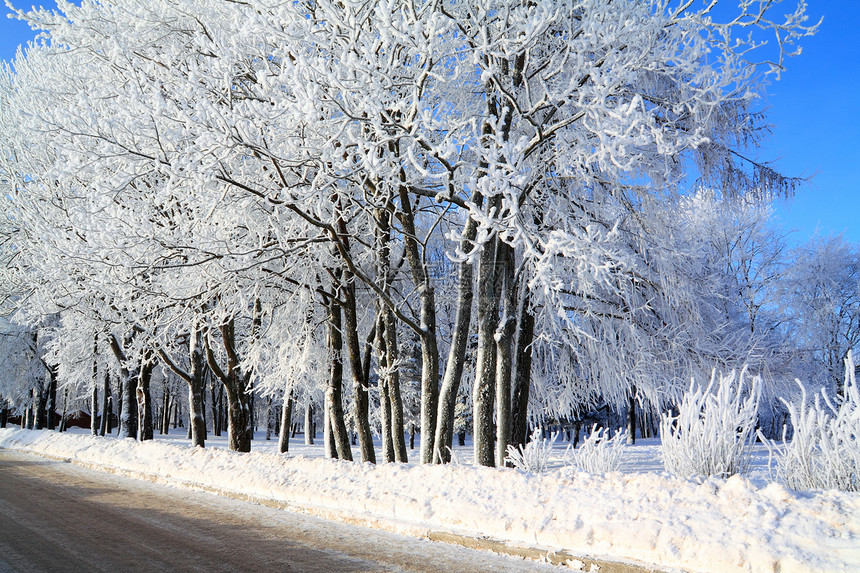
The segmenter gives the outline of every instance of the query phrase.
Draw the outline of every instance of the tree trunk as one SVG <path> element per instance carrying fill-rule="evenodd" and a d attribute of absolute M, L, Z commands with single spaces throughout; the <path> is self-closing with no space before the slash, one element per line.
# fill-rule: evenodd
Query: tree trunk
<path fill-rule="evenodd" d="M 98 368 L 97 364 L 98 344 L 97 345 L 98 338 L 96 334 L 93 338 L 93 345 L 92 350 L 93 354 L 92 361 L 92 382 L 91 405 L 91 435 L 98 435 L 99 426 L 98 421 L 98 408 L 99 404 L 98 395 Z"/>
<path fill-rule="evenodd" d="M 245 384 L 248 400 L 250 435 L 250 439 L 254 441 L 255 434 L 257 430 L 256 401 L 256 394 L 251 390 L 249 390 L 249 380 L 245 377 Z"/>
<path fill-rule="evenodd" d="M 421 415 L 421 463 L 432 463 L 436 430 L 439 395 L 439 358 L 436 327 L 435 291 L 432 285 L 429 271 L 419 249 L 418 237 L 416 231 L 414 214 L 405 180 L 405 171 L 400 171 L 401 184 L 399 188 L 400 206 L 398 214 L 404 233 L 404 245 L 410 267 L 413 282 L 418 292 L 420 307 L 420 329 L 417 333 L 420 340 L 422 356 L 420 417 Z M 399 143 L 395 143 L 396 152 L 399 153 Z M 399 433 L 403 435 L 402 427 Z"/>
<path fill-rule="evenodd" d="M 191 440 L 193 446 L 200 447 L 205 447 L 205 441 L 207 433 L 206 422 L 204 417 L 205 401 L 205 391 L 202 373 L 198 376 L 194 376 L 194 383 L 189 385 L 189 417 L 191 420 Z M 203 368 L 202 359 L 200 365 L 201 371 Z"/>
<path fill-rule="evenodd" d="M 42 380 L 38 388 L 34 388 L 33 393 L 33 424 L 36 430 L 40 430 L 44 428 L 45 423 L 47 416 L 46 412 L 47 400 L 47 393 L 44 384 L 44 380 Z"/>
<path fill-rule="evenodd" d="M 99 397 L 98 386 L 95 379 L 96 372 L 94 366 L 94 377 L 91 398 L 91 434 L 94 436 L 98 435 L 99 429 L 98 409 L 99 403 Z"/>
<path fill-rule="evenodd" d="M 121 371 L 119 425 L 118 438 L 137 438 L 138 417 L 136 397 L 136 391 L 138 374 L 137 370 L 129 371 L 127 367 L 127 359 L 116 337 L 112 333 L 109 337 L 109 346 L 120 364 Z"/>
<path fill-rule="evenodd" d="M 67 386 L 64 391 L 63 409 L 62 416 L 60 422 L 60 432 L 65 431 L 66 427 L 67 420 L 68 398 L 69 390 Z"/>
<path fill-rule="evenodd" d="M 152 404 L 150 388 L 152 375 L 155 365 L 154 361 L 148 352 L 140 368 L 140 372 L 136 394 L 138 409 L 138 418 L 139 422 L 138 437 L 140 441 L 153 440 L 153 427 Z"/>
<path fill-rule="evenodd" d="M 313 419 L 313 405 L 309 398 L 305 406 L 304 429 L 304 441 L 306 445 L 314 445 L 315 433 Z"/>
<path fill-rule="evenodd" d="M 464 368 L 466 347 L 469 340 L 473 298 L 473 264 L 467 260 L 458 264 L 458 287 L 455 320 L 445 373 L 440 391 L 436 435 L 434 445 L 434 462 L 439 463 L 450 463 L 453 444 L 453 437 L 456 402 Z M 477 224 L 470 216 L 467 221 L 461 246 L 461 250 L 466 253 L 471 252 L 476 234 Z"/>
<path fill-rule="evenodd" d="M 26 410 L 26 428 L 30 430 L 35 429 L 39 429 L 36 426 L 35 420 L 38 416 L 37 415 L 37 407 L 36 405 L 38 401 L 37 392 L 35 388 L 31 391 L 30 402 Z"/>
<path fill-rule="evenodd" d="M 343 308 L 344 320 L 344 331 L 346 335 L 346 347 L 353 378 L 354 404 L 354 415 L 361 453 L 363 462 L 377 463 L 369 421 L 368 383 L 364 376 L 364 370 L 361 352 L 361 345 L 358 334 L 357 314 L 354 282 L 348 271 L 343 271 L 346 284 L 341 290 L 346 295 Z"/>
<path fill-rule="evenodd" d="M 265 440 L 270 441 L 273 432 L 274 426 L 272 400 L 271 396 L 266 396 L 266 411 L 265 415 L 266 419 L 266 427 Z"/>
<path fill-rule="evenodd" d="M 162 406 L 160 416 L 160 434 L 165 435 L 169 434 L 169 415 L 172 399 L 170 391 L 166 383 L 163 387 L 163 395 Z"/>
<path fill-rule="evenodd" d="M 223 346 L 227 359 L 227 366 L 226 370 L 219 367 L 211 347 L 206 343 L 206 358 L 210 368 L 217 378 L 221 380 L 227 396 L 227 415 L 229 419 L 228 432 L 228 448 L 233 451 L 246 452 L 251 451 L 251 437 L 252 431 L 249 398 L 246 388 L 246 381 L 239 368 L 239 358 L 236 352 L 235 337 L 235 324 L 234 319 L 230 318 L 219 327 Z M 202 409 L 203 384 L 201 375 L 200 389 L 201 405 Z M 205 436 L 205 427 L 203 431 Z"/>
<path fill-rule="evenodd" d="M 323 429 L 323 437 L 325 453 L 326 457 L 333 459 L 338 459 L 337 449 L 334 443 L 331 420 L 331 405 L 327 396 L 324 396 Z"/>
<path fill-rule="evenodd" d="M 524 284 L 520 285 L 521 295 L 520 299 L 516 346 L 516 364 L 513 385 L 511 443 L 514 447 L 525 446 L 528 435 L 528 408 L 532 359 L 532 343 L 534 339 L 534 317 L 529 309 L 530 297 L 528 286 Z"/>
<path fill-rule="evenodd" d="M 222 422 L 220 412 L 220 406 L 221 396 L 223 393 L 223 387 L 212 378 L 210 388 L 212 407 L 211 405 L 213 433 L 216 437 L 221 435 L 221 428 Z M 218 386 L 218 393 L 216 393 L 216 386 Z"/>
<path fill-rule="evenodd" d="M 122 412 L 119 424 L 119 437 L 126 438 L 137 438 L 137 428 L 138 418 L 137 403 L 135 397 L 135 391 L 137 384 L 138 371 L 134 370 L 124 375 L 122 382 Z"/>
<path fill-rule="evenodd" d="M 500 298 L 500 285 L 497 264 L 498 237 L 494 234 L 483 246 L 479 259 L 478 276 L 477 320 L 478 342 L 475 377 L 473 389 L 473 436 L 474 458 L 476 465 L 495 466 L 493 416 L 494 412 L 497 353 L 495 335 L 498 324 L 498 314 Z M 490 203 L 500 203 L 500 197 L 493 197 Z M 495 210 L 491 204 L 490 211 Z"/>
<path fill-rule="evenodd" d="M 111 402 L 110 397 L 110 376 L 107 371 L 103 376 L 103 390 L 102 413 L 101 422 L 99 432 L 102 437 L 110 433 Z"/>
<path fill-rule="evenodd" d="M 378 339 L 377 346 L 379 370 L 378 386 L 382 441 L 382 449 L 384 461 L 388 463 L 395 461 L 395 457 L 392 433 L 392 410 L 388 387 L 390 383 L 391 372 L 388 368 L 388 351 L 385 333 L 386 329 L 384 316 L 379 308 L 377 315 L 377 327 Z"/>
<path fill-rule="evenodd" d="M 352 461 L 352 454 L 346 427 L 342 401 L 343 363 L 342 353 L 343 349 L 341 307 L 334 301 L 328 301 L 329 317 L 328 339 L 330 354 L 330 367 L 328 384 L 325 395 L 326 404 L 328 412 L 327 421 L 330 425 L 330 441 L 333 445 L 339 459 Z"/>
<path fill-rule="evenodd" d="M 633 445 L 635 444 L 636 422 L 636 387 L 632 386 L 628 399 L 627 420 L 627 444 Z"/>
<path fill-rule="evenodd" d="M 229 421 L 228 430 L 228 449 L 240 452 L 251 452 L 251 431 L 250 409 L 247 402 L 247 396 L 242 388 L 238 388 L 242 381 L 234 379 L 231 385 L 234 387 L 226 389 L 227 401 L 227 413 Z"/>
<path fill-rule="evenodd" d="M 516 287 L 515 283 L 514 252 L 511 246 L 499 241 L 498 249 L 497 272 L 501 281 L 500 289 L 503 295 L 501 300 L 504 304 L 495 335 L 497 355 L 496 372 L 496 465 L 504 467 L 507 454 L 507 447 L 511 442 L 511 392 L 513 369 L 514 334 L 517 320 Z"/>
<path fill-rule="evenodd" d="M 46 428 L 53 431 L 56 427 L 57 391 L 57 379 L 58 377 L 57 366 L 48 369 L 48 385 L 47 394 L 46 417 Z"/>
<path fill-rule="evenodd" d="M 279 432 L 279 441 L 278 452 L 283 453 L 288 452 L 289 446 L 290 433 L 292 424 L 292 413 L 295 401 L 290 386 L 285 393 L 282 407 Z"/>
<path fill-rule="evenodd" d="M 421 462 L 427 464 L 432 463 L 433 459 L 434 443 L 437 421 L 439 385 L 439 357 L 436 334 L 435 297 L 434 290 L 428 282 L 419 291 L 421 306 L 421 318 L 423 331 L 420 336 L 422 356 L 421 391 Z"/>
<path fill-rule="evenodd" d="M 396 366 L 399 356 L 397 331 L 394 313 L 389 308 L 384 308 L 383 313 L 386 356 L 389 374 L 386 387 L 391 414 L 390 420 L 391 426 L 391 441 L 395 461 L 403 463 L 408 462 L 405 438 L 403 408 L 399 370 Z"/>

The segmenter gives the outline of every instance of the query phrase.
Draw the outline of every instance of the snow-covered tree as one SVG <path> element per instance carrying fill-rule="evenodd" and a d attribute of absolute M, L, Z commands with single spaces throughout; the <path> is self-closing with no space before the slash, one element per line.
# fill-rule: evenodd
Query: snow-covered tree
<path fill-rule="evenodd" d="M 451 444 L 456 400 L 464 370 L 472 370 L 476 462 L 500 463 L 510 442 L 525 440 L 525 419 L 536 410 L 561 414 L 598 398 L 615 402 L 641 395 L 656 404 L 695 370 L 737 354 L 734 324 L 719 319 L 698 254 L 682 243 L 689 235 L 678 222 L 679 184 L 689 164 L 728 196 L 769 196 L 790 191 L 793 182 L 734 153 L 758 134 L 758 115 L 752 113 L 762 74 L 778 72 L 793 43 L 808 32 L 803 5 L 778 21 L 771 17 L 777 3 L 743 3 L 726 23 L 712 17 L 712 3 L 614 0 L 418 2 L 217 3 L 210 0 L 126 0 L 116 3 L 87 1 L 23 15 L 49 39 L 21 54 L 2 77 L 3 169 L 17 235 L 10 291 L 27 293 L 27 320 L 58 312 L 75 312 L 100 325 L 123 369 L 125 413 L 131 413 L 132 382 L 158 357 L 194 388 L 200 349 L 228 395 L 232 448 L 250 449 L 250 391 L 281 395 L 295 381 L 309 395 L 325 387 L 324 428 L 338 457 L 350 458 L 342 395 L 351 409 L 364 461 L 374 461 L 368 395 L 374 355 L 392 457 L 405 460 L 398 340 L 415 335 L 421 351 L 421 461 L 446 461 Z M 434 270 L 443 251 L 456 264 L 455 303 L 440 305 L 436 289 L 448 287 Z M 307 351 L 286 355 L 278 349 L 295 338 L 307 348 L 324 348 L 325 363 Z M 749 30 L 774 34 L 776 42 L 763 50 Z M 476 367 L 466 368 L 466 351 L 476 329 Z M 344 375 L 352 377 L 352 393 L 343 391 Z"/>
<path fill-rule="evenodd" d="M 827 238 L 815 237 L 806 244 L 799 246 L 790 253 L 792 261 L 784 286 L 786 307 L 789 313 L 801 360 L 809 369 L 799 376 L 810 383 L 826 387 L 837 396 L 844 396 L 843 383 L 843 363 L 849 351 L 857 351 L 860 346 L 860 248 L 855 244 L 849 243 L 841 236 Z"/>

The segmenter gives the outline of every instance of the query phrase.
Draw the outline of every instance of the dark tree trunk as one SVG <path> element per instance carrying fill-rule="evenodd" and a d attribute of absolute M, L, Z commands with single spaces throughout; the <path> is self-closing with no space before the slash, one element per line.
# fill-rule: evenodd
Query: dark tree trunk
<path fill-rule="evenodd" d="M 65 431 L 67 422 L 68 399 L 69 390 L 67 387 L 64 391 L 64 395 L 62 416 L 60 422 L 60 432 Z"/>
<path fill-rule="evenodd" d="M 211 348 L 207 344 L 206 355 L 209 366 L 213 373 L 222 381 L 227 397 L 227 414 L 229 419 L 228 434 L 228 448 L 234 451 L 249 452 L 251 448 L 252 423 L 250 409 L 250 401 L 246 389 L 245 378 L 241 373 L 239 367 L 239 358 L 235 349 L 235 321 L 231 318 L 220 326 L 222 342 L 227 358 L 227 366 L 226 370 L 219 368 Z M 200 396 L 202 400 L 202 376 Z"/>
<path fill-rule="evenodd" d="M 419 249 L 418 235 L 416 231 L 414 212 L 410 200 L 409 191 L 405 183 L 405 173 L 401 168 L 400 177 L 402 183 L 399 188 L 400 208 L 397 214 L 404 231 L 404 244 L 414 285 L 418 293 L 420 308 L 420 330 L 415 333 L 419 336 L 422 355 L 420 420 L 421 446 L 421 463 L 432 463 L 433 459 L 439 398 L 439 359 L 436 324 L 435 292 L 431 282 L 429 271 Z M 399 143 L 395 142 L 396 150 L 399 154 Z M 403 436 L 402 426 L 399 432 Z"/>
<path fill-rule="evenodd" d="M 399 356 L 395 316 L 388 307 L 381 306 L 379 310 L 379 320 L 377 324 L 379 343 L 379 363 L 385 374 L 380 396 L 383 407 L 388 409 L 383 411 L 383 418 L 387 417 L 388 425 L 387 430 L 389 443 L 385 444 L 386 461 L 396 461 L 406 463 L 408 459 L 405 440 L 402 397 L 400 390 L 400 379 L 399 370 L 396 366 Z"/>
<path fill-rule="evenodd" d="M 95 379 L 95 371 L 94 376 L 91 398 L 91 434 L 94 436 L 98 435 L 100 426 L 98 414 L 99 402 L 99 396 L 98 385 Z M 104 416 L 103 412 L 101 416 Z"/>
<path fill-rule="evenodd" d="M 213 432 L 214 436 L 221 436 L 221 431 L 220 400 L 220 396 L 223 392 L 223 388 L 213 379 L 210 387 L 211 399 L 212 422 Z M 216 393 L 216 385 L 218 386 L 219 393 Z"/>
<path fill-rule="evenodd" d="M 249 406 L 247 402 L 247 395 L 244 390 L 235 388 L 241 383 L 238 379 L 233 382 L 234 388 L 226 390 L 228 407 L 227 412 L 229 420 L 228 433 L 228 449 L 240 452 L 250 452 L 252 432 Z"/>
<path fill-rule="evenodd" d="M 159 419 L 160 434 L 164 435 L 169 434 L 169 415 L 171 404 L 171 394 L 168 386 L 164 383 L 163 388 L 162 404 Z"/>
<path fill-rule="evenodd" d="M 44 428 L 47 415 L 46 409 L 47 403 L 47 394 L 43 380 L 39 387 L 34 389 L 33 394 L 33 424 L 38 431 Z"/>
<path fill-rule="evenodd" d="M 368 383 L 364 376 L 364 367 L 361 352 L 361 345 L 357 330 L 358 326 L 354 282 L 349 272 L 343 272 L 347 283 L 341 290 L 346 295 L 343 308 L 344 320 L 344 328 L 347 352 L 353 377 L 354 407 L 354 417 L 359 440 L 362 462 L 377 463 L 369 421 Z"/>
<path fill-rule="evenodd" d="M 256 430 L 257 430 L 256 401 L 256 395 L 250 388 L 249 382 L 248 378 L 245 378 L 245 386 L 248 398 L 249 410 L 249 417 L 250 421 L 249 423 L 251 431 L 250 434 L 250 439 L 254 440 Z"/>
<path fill-rule="evenodd" d="M 507 447 L 511 442 L 511 396 L 514 354 L 514 339 L 517 316 L 514 259 L 514 251 L 512 247 L 500 241 L 498 247 L 497 272 L 501 281 L 500 288 L 504 305 L 495 335 L 497 356 L 496 375 L 496 464 L 503 467 L 507 454 Z"/>
<path fill-rule="evenodd" d="M 91 412 L 91 432 L 93 436 L 98 435 L 99 426 L 98 421 L 98 408 L 99 404 L 98 395 L 98 368 L 97 363 L 98 347 L 97 343 L 98 339 L 97 335 L 93 337 L 93 341 L 92 376 Z"/>
<path fill-rule="evenodd" d="M 206 373 L 204 352 L 200 338 L 201 333 L 197 332 L 191 334 L 196 341 L 189 350 L 192 368 L 190 373 L 189 390 L 189 416 L 191 420 L 191 440 L 193 445 L 197 447 L 205 447 L 205 441 L 207 433 L 205 415 L 205 383 Z"/>
<path fill-rule="evenodd" d="M 110 376 L 107 371 L 103 376 L 103 390 L 102 413 L 100 428 L 99 432 L 102 437 L 110 433 L 111 404 L 110 393 Z"/>
<path fill-rule="evenodd" d="M 497 231 L 492 231 L 489 239 L 482 244 L 478 261 L 477 319 L 478 341 L 475 383 L 473 389 L 473 415 L 475 464 L 493 466 L 495 461 L 493 442 L 495 432 L 498 441 L 495 454 L 501 454 L 510 438 L 510 385 L 512 350 L 514 310 L 513 249 L 503 242 Z M 487 119 L 480 128 L 490 141 L 508 141 L 513 121 L 514 110 L 504 94 L 499 93 L 496 85 L 487 82 L 485 89 Z M 516 87 L 523 83 L 522 71 L 526 62 L 524 54 L 519 54 L 511 66 L 507 60 L 502 61 L 501 71 L 510 77 Z M 505 216 L 501 194 L 486 197 L 481 207 L 492 216 Z M 501 409 L 497 412 L 498 430 L 493 433 L 493 407 L 497 397 Z M 490 161 L 488 157 L 479 167 L 479 177 Z M 505 314 L 499 317 L 500 303 L 505 300 Z M 492 161 L 505 162 L 504 156 L 500 153 Z"/>
<path fill-rule="evenodd" d="M 477 318 L 478 342 L 473 393 L 473 435 L 474 459 L 476 464 L 486 466 L 495 466 L 494 437 L 494 413 L 496 382 L 497 349 L 495 335 L 498 324 L 499 303 L 501 295 L 497 264 L 498 237 L 494 235 L 483 246 L 479 259 L 477 299 Z M 492 197 L 491 202 L 499 204 L 490 206 L 491 211 L 500 208 L 500 197 Z"/>
<path fill-rule="evenodd" d="M 382 449 L 384 461 L 389 463 L 396 461 L 392 433 L 392 410 L 389 389 L 392 376 L 397 374 L 389 368 L 389 352 L 386 339 L 385 310 L 381 306 L 377 313 L 377 349 L 379 370 L 378 389 L 380 404 L 380 409 L 382 440 Z"/>
<path fill-rule="evenodd" d="M 138 374 L 136 369 L 123 376 L 122 385 L 122 412 L 119 424 L 119 436 L 123 438 L 137 438 L 138 413 L 137 406 L 137 402 L 135 398 Z"/>
<path fill-rule="evenodd" d="M 152 375 L 155 365 L 154 361 L 148 352 L 141 365 L 136 395 L 138 410 L 138 439 L 142 441 L 153 440 L 153 422 L 151 394 L 150 390 Z"/>
<path fill-rule="evenodd" d="M 394 367 L 386 388 L 388 393 L 391 410 L 391 431 L 395 460 L 402 463 L 408 462 L 405 440 L 403 406 L 399 370 Z M 397 348 L 398 341 L 395 315 L 387 308 L 385 313 L 386 323 L 386 343 L 390 361 L 396 361 L 399 355 Z"/>
<path fill-rule="evenodd" d="M 279 433 L 279 444 L 278 451 L 285 454 L 289 449 L 289 442 L 292 423 L 292 414 L 295 402 L 291 387 L 285 393 L 281 413 Z"/>
<path fill-rule="evenodd" d="M 637 411 L 636 410 L 636 387 L 632 386 L 628 399 L 627 418 L 627 443 L 631 445 L 635 444 L 636 422 Z"/>
<path fill-rule="evenodd" d="M 527 285 L 521 283 L 520 288 L 522 293 L 520 302 L 516 348 L 516 363 L 513 387 L 511 444 L 515 447 L 525 446 L 528 435 L 528 408 L 532 359 L 532 344 L 534 337 L 534 317 L 529 310 L 530 298 Z"/>
<path fill-rule="evenodd" d="M 465 354 L 470 332 L 473 298 L 473 264 L 467 260 L 458 265 L 458 287 L 455 320 L 445 373 L 440 391 L 436 436 L 434 446 L 434 463 L 450 463 L 453 438 L 456 400 L 460 385 L 465 362 Z M 470 217 L 467 221 L 461 246 L 462 252 L 471 252 L 476 234 L 477 223 Z"/>
<path fill-rule="evenodd" d="M 325 453 L 326 457 L 333 459 L 338 459 L 338 455 L 336 446 L 334 442 L 331 420 L 331 405 L 327 397 L 324 397 L 323 428 L 323 438 Z"/>
<path fill-rule="evenodd" d="M 137 380 L 139 374 L 138 370 L 129 371 L 127 364 L 127 359 L 118 341 L 114 335 L 109 335 L 109 344 L 121 367 L 119 430 L 118 437 L 123 438 L 137 438 L 138 417 L 136 396 Z"/>
<path fill-rule="evenodd" d="M 55 366 L 48 369 L 48 381 L 46 415 L 46 428 L 53 431 L 56 427 L 57 392 L 58 374 L 57 367 Z"/>
<path fill-rule="evenodd" d="M 315 433 L 313 418 L 313 405 L 309 398 L 305 406 L 304 427 L 304 443 L 307 445 L 314 445 Z"/>
<path fill-rule="evenodd" d="M 326 421 L 329 425 L 330 437 L 329 441 L 333 446 L 339 459 L 352 461 L 352 454 L 346 427 L 342 402 L 343 362 L 342 355 L 343 349 L 341 308 L 335 301 L 328 301 L 329 317 L 328 339 L 330 355 L 330 367 L 328 384 L 325 395 L 327 411 Z"/>
<path fill-rule="evenodd" d="M 270 442 L 274 427 L 274 418 L 273 413 L 272 400 L 271 396 L 266 396 L 266 430 L 265 439 Z"/>

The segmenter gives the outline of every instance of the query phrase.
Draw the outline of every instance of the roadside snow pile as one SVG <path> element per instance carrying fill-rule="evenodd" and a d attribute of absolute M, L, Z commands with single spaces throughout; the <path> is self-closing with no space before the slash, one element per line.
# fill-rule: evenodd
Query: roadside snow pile
<path fill-rule="evenodd" d="M 795 493 L 775 484 L 759 489 L 740 476 L 698 482 L 654 474 L 608 474 L 600 476 L 564 469 L 536 476 L 509 469 L 446 466 L 374 465 L 306 457 L 259 453 L 241 454 L 217 448 L 199 449 L 156 441 L 147 442 L 6 428 L 0 431 L 0 446 L 146 476 L 156 481 L 188 487 L 198 487 L 271 500 L 319 514 L 418 535 L 439 531 L 498 538 L 521 544 L 563 549 L 575 554 L 659 564 L 663 568 L 702 571 L 860 571 L 860 495 L 834 491 Z"/>

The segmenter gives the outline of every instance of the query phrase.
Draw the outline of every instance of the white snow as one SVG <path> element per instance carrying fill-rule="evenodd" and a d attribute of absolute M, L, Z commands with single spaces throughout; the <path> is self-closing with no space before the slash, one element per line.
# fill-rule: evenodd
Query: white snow
<path fill-rule="evenodd" d="M 572 554 L 656 564 L 667 570 L 714 572 L 739 571 L 860 571 L 860 495 L 835 491 L 793 492 L 777 484 L 765 485 L 760 472 L 754 482 L 738 476 L 727 479 L 682 480 L 658 472 L 657 449 L 652 440 L 630 448 L 627 472 L 594 475 L 561 468 L 536 476 L 516 470 L 463 466 L 430 466 L 352 463 L 302 455 L 272 453 L 276 442 L 254 441 L 255 452 L 243 455 L 220 447 L 194 449 L 177 439 L 159 439 L 144 443 L 86 434 L 0 429 L 0 447 L 32 452 L 125 473 L 147 475 L 151 480 L 179 486 L 223 491 L 282 503 L 287 507 L 415 535 L 439 531 L 497 538 L 519 544 L 568 550 Z M 655 471 L 629 471 L 645 466 Z"/>

